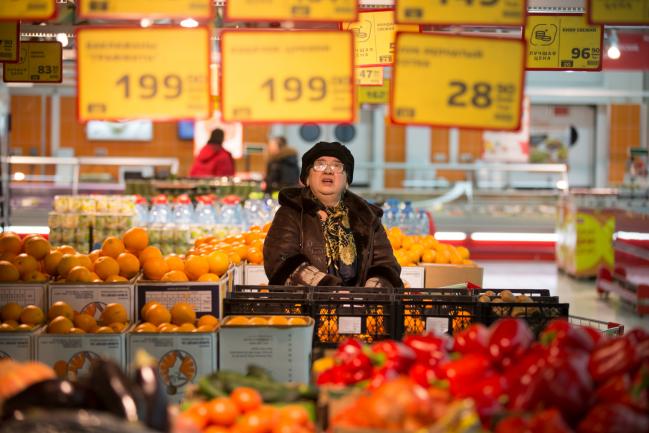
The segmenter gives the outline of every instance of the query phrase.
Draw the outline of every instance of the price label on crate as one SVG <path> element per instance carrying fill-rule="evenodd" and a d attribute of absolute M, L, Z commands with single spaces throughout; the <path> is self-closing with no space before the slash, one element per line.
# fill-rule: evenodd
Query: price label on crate
<path fill-rule="evenodd" d="M 338 333 L 342 335 L 345 334 L 361 334 L 362 330 L 362 317 L 338 317 Z"/>
<path fill-rule="evenodd" d="M 352 122 L 355 114 L 354 99 L 352 46 L 352 34 L 348 32 L 314 31 L 293 32 L 224 31 L 221 35 L 222 77 L 222 116 L 225 121 L 256 122 Z"/>
<path fill-rule="evenodd" d="M 516 130 L 520 127 L 524 74 L 524 43 L 519 40 L 461 36 L 405 33 L 397 36 L 397 54 L 393 79 L 393 92 L 390 106 L 392 122 L 406 124 L 420 124 L 488 129 Z"/>
<path fill-rule="evenodd" d="M 389 102 L 390 80 L 385 79 L 381 86 L 364 86 L 358 88 L 358 100 L 359 104 L 372 104 L 376 105 L 381 104 L 386 104 Z"/>
<path fill-rule="evenodd" d="M 225 20 L 254 21 L 266 21 L 270 20 L 279 21 L 283 20 L 300 21 L 317 21 L 321 22 L 332 21 L 338 22 L 343 21 L 351 21 L 358 17 L 357 0 L 266 0 L 262 2 L 258 0 L 237 0 L 226 2 L 225 7 Z"/>
<path fill-rule="evenodd" d="M 645 0 L 589 0 L 588 8 L 589 22 L 595 24 L 643 25 L 649 25 L 649 1 Z"/>
<path fill-rule="evenodd" d="M 56 13 L 56 7 L 55 0 L 2 0 L 0 3 L 0 20 L 25 20 L 48 19 L 53 18 Z"/>
<path fill-rule="evenodd" d="M 584 15 L 529 15 L 525 28 L 525 37 L 528 49 L 526 66 L 528 70 L 601 70 L 602 25 L 589 25 Z"/>
<path fill-rule="evenodd" d="M 3 63 L 3 82 L 60 83 L 62 80 L 62 45 L 58 42 L 50 41 L 48 42 L 20 42 L 19 54 L 19 62 L 11 64 Z"/>
<path fill-rule="evenodd" d="M 78 77 L 77 83 L 79 121 L 133 118 L 145 118 L 159 120 L 170 120 L 180 118 L 205 118 L 210 116 L 211 110 L 209 68 L 210 54 L 209 29 L 200 27 L 191 29 L 177 28 L 153 28 L 149 29 L 127 28 L 86 28 L 78 31 L 77 46 Z"/>
<path fill-rule="evenodd" d="M 364 66 L 369 66 L 392 65 L 394 58 L 395 35 L 397 31 L 406 32 L 419 32 L 420 29 L 418 25 L 396 25 L 394 21 L 395 16 L 393 10 L 384 10 L 382 11 L 361 12 L 359 15 L 359 20 L 355 22 L 347 22 L 342 24 L 342 30 L 350 30 L 354 33 L 355 41 L 355 64 L 357 67 Z"/>
<path fill-rule="evenodd" d="M 208 19 L 212 18 L 214 9 L 212 5 L 212 0 L 157 0 L 153 1 L 149 0 L 77 0 L 77 6 L 80 18 L 125 18 L 140 19 L 144 17 L 185 19 L 189 17 L 197 19 Z"/>
<path fill-rule="evenodd" d="M 382 86 L 384 80 L 383 67 L 363 67 L 359 68 L 355 68 L 355 79 L 356 85 L 361 86 Z"/>
<path fill-rule="evenodd" d="M 19 21 L 14 22 L 0 22 L 0 62 L 11 63 L 19 61 L 19 53 L 18 49 L 19 45 Z"/>
<path fill-rule="evenodd" d="M 526 0 L 397 0 L 396 5 L 397 22 L 402 23 L 420 24 L 459 25 L 504 25 L 519 26 L 523 25 L 526 13 Z"/>

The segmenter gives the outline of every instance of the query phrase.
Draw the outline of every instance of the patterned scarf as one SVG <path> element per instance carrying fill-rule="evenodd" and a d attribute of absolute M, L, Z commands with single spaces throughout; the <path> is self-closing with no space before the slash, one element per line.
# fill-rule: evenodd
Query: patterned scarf
<path fill-rule="evenodd" d="M 355 241 L 350 226 L 347 206 L 341 201 L 333 208 L 323 208 L 326 215 L 326 219 L 322 223 L 323 232 L 325 244 L 325 250 L 329 272 L 340 276 L 345 283 L 350 283 L 356 276 L 356 259 L 357 255 Z"/>

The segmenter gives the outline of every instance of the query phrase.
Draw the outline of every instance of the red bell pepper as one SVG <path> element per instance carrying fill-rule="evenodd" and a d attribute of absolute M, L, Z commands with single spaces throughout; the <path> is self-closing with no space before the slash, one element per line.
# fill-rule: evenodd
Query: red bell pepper
<path fill-rule="evenodd" d="M 620 403 L 640 412 L 649 413 L 649 362 L 645 362 L 637 371 L 633 376 L 628 373 L 619 374 L 609 379 L 600 386 L 596 391 L 596 399 L 597 403 Z"/>
<path fill-rule="evenodd" d="M 453 351 L 463 354 L 476 353 L 486 354 L 489 341 L 489 331 L 485 326 L 479 323 L 474 323 L 464 330 L 456 334 L 454 338 Z"/>
<path fill-rule="evenodd" d="M 404 338 L 403 343 L 414 351 L 417 363 L 431 366 L 435 366 L 447 359 L 447 351 L 448 339 L 444 336 L 438 336 L 432 333 L 428 333 L 423 335 L 412 335 Z"/>
<path fill-rule="evenodd" d="M 440 366 L 437 370 L 437 374 L 440 379 L 447 379 L 449 382 L 452 395 L 466 395 L 468 389 L 472 388 L 479 380 L 493 372 L 490 359 L 487 355 L 473 354 L 469 354 L 457 360 L 448 362 Z"/>
<path fill-rule="evenodd" d="M 523 320 L 511 318 L 506 318 L 498 320 L 492 327 L 489 342 L 489 353 L 494 361 L 503 368 L 509 367 L 515 359 L 520 358 L 530 346 L 534 340 L 534 336 L 528 326 Z"/>
<path fill-rule="evenodd" d="M 425 388 L 430 387 L 437 378 L 435 370 L 432 366 L 426 364 L 416 363 L 410 369 L 408 374 L 411 379 L 416 383 Z"/>
<path fill-rule="evenodd" d="M 546 357 L 548 352 L 543 346 L 538 343 L 534 343 L 520 361 L 518 361 L 506 370 L 505 376 L 508 384 L 508 407 L 517 410 L 531 410 L 537 407 L 541 400 L 541 395 L 542 379 L 541 374 L 543 369 L 547 363 Z"/>
<path fill-rule="evenodd" d="M 649 333 L 644 330 L 640 328 L 635 328 L 630 331 L 623 336 L 628 339 L 632 342 L 632 343 L 637 344 L 641 343 L 647 340 L 649 340 Z"/>
<path fill-rule="evenodd" d="M 634 411 L 630 408 L 622 404 L 612 404 L 606 403 L 596 405 L 592 407 L 586 416 L 579 424 L 577 431 L 581 433 L 645 433 L 649 431 L 649 416 Z"/>
<path fill-rule="evenodd" d="M 385 366 L 383 367 L 375 368 L 369 380 L 368 387 L 367 387 L 370 391 L 378 388 L 386 382 L 396 378 L 400 375 L 396 370 L 390 367 Z"/>
<path fill-rule="evenodd" d="M 371 347 L 372 352 L 384 355 L 385 359 L 384 366 L 391 368 L 403 374 L 407 373 L 410 368 L 414 363 L 416 359 L 415 351 L 401 342 L 390 340 L 383 340 L 373 344 Z"/>
<path fill-rule="evenodd" d="M 571 350 L 584 351 L 590 353 L 594 347 L 594 342 L 588 331 L 583 327 L 571 325 L 566 319 L 560 318 L 551 321 L 540 335 L 540 341 L 547 346 L 559 346 Z"/>
<path fill-rule="evenodd" d="M 510 415 L 500 420 L 496 426 L 495 433 L 531 433 L 529 421 L 519 415 Z"/>
<path fill-rule="evenodd" d="M 602 340 L 590 355 L 588 370 L 594 380 L 598 383 L 602 383 L 618 374 L 632 371 L 638 366 L 640 361 L 638 352 L 629 338 L 618 338 Z"/>
<path fill-rule="evenodd" d="M 358 355 L 358 354 L 363 352 L 363 347 L 361 342 L 353 338 L 346 338 L 338 347 L 334 356 L 334 359 L 340 363 L 344 363 Z"/>
<path fill-rule="evenodd" d="M 530 421 L 529 426 L 531 433 L 573 433 L 573 430 L 570 428 L 562 417 L 560 412 L 556 409 L 548 409 L 537 413 L 536 413 Z"/>

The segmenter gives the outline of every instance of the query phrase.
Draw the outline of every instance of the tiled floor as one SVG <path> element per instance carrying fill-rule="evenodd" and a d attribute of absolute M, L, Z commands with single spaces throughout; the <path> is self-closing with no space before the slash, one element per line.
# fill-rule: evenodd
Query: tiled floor
<path fill-rule="evenodd" d="M 566 302 L 570 304 L 570 314 L 600 321 L 609 321 L 623 324 L 626 331 L 638 326 L 649 330 L 649 314 L 642 317 L 638 316 L 629 305 L 621 302 L 618 296 L 611 294 L 608 299 L 599 299 L 595 289 L 595 280 L 577 280 L 559 272 L 553 262 L 520 262 L 482 261 L 478 263 L 484 267 L 484 277 L 483 286 L 487 288 L 510 288 L 549 289 L 553 296 L 559 296 L 561 302 Z"/>

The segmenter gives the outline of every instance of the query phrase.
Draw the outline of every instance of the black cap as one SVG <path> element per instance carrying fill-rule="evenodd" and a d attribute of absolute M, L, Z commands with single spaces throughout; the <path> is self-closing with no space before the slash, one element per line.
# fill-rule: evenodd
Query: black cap
<path fill-rule="evenodd" d="M 343 163 L 349 184 L 351 185 L 353 179 L 354 163 L 354 157 L 347 147 L 338 142 L 318 142 L 302 156 L 302 166 L 300 176 L 302 183 L 306 185 L 306 181 L 310 169 L 318 158 L 325 156 L 334 157 L 338 159 Z"/>
<path fill-rule="evenodd" d="M 212 131 L 209 139 L 207 143 L 214 144 L 222 144 L 224 140 L 224 132 L 221 128 L 217 128 Z"/>

